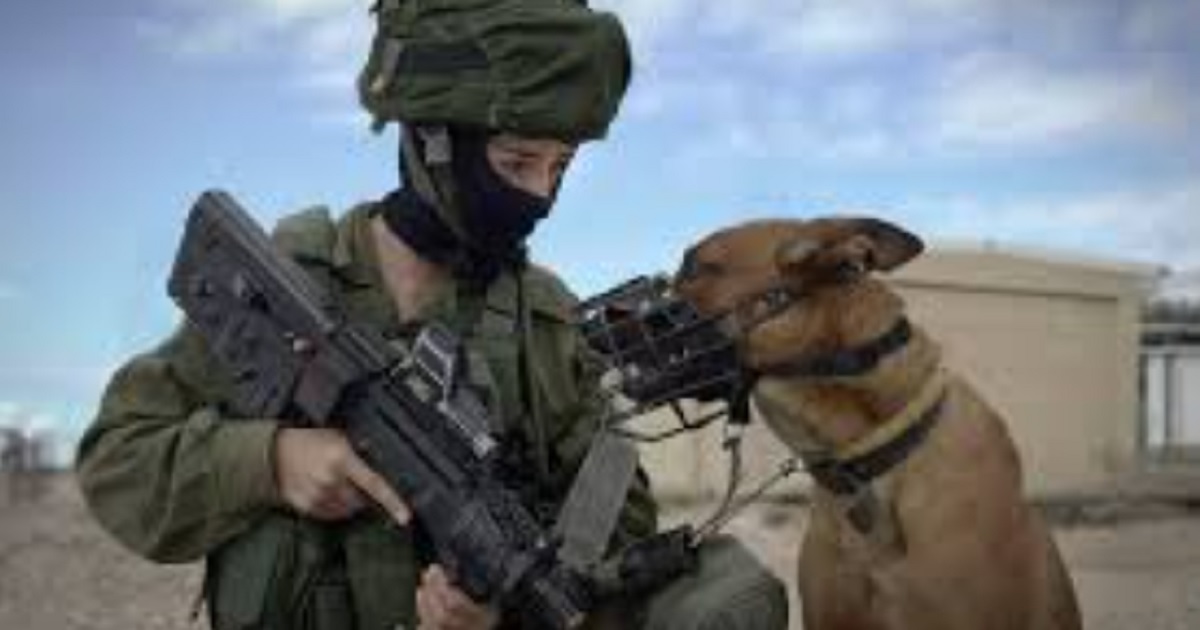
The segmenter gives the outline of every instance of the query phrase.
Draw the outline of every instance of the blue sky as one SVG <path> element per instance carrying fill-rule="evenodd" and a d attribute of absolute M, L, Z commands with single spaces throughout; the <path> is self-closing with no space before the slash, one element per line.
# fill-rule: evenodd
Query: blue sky
<path fill-rule="evenodd" d="M 865 212 L 896 220 L 932 240 L 986 240 L 1187 269 L 1200 263 L 1200 0 L 594 0 L 593 5 L 617 11 L 627 25 L 635 52 L 635 78 L 620 117 L 607 142 L 587 146 L 569 176 L 554 216 L 534 238 L 535 257 L 559 269 L 578 292 L 588 294 L 634 273 L 669 269 L 687 242 L 716 227 L 754 216 Z M 0 421 L 52 429 L 67 445 L 87 423 L 107 374 L 125 357 L 168 333 L 177 317 L 163 288 L 184 215 L 200 190 L 219 186 L 234 193 L 265 223 L 295 208 L 321 203 L 338 209 L 385 193 L 395 182 L 395 134 L 371 135 L 351 88 L 371 31 L 364 0 L 56 0 L 0 4 Z"/>

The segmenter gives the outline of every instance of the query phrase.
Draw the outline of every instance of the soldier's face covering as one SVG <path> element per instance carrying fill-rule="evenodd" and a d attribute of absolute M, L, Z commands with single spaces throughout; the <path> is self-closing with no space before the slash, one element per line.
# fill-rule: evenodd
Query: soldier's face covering
<path fill-rule="evenodd" d="M 565 169 L 574 154 L 574 147 L 556 140 L 534 139 L 460 128 L 451 131 L 454 178 L 459 196 L 460 223 L 470 242 L 461 243 L 439 215 L 439 211 L 415 194 L 408 167 L 403 170 L 403 187 L 383 200 L 383 216 L 391 230 L 426 259 L 453 266 L 460 277 L 490 283 L 503 269 L 518 265 L 525 260 L 525 242 L 541 219 L 548 215 Z"/>
<path fill-rule="evenodd" d="M 522 256 L 525 242 L 539 222 L 549 214 L 564 171 L 573 155 L 573 147 L 557 140 L 524 138 L 508 134 L 489 135 L 476 131 L 460 131 L 454 135 L 454 169 L 461 197 L 462 223 L 473 245 L 487 255 L 505 259 Z"/>

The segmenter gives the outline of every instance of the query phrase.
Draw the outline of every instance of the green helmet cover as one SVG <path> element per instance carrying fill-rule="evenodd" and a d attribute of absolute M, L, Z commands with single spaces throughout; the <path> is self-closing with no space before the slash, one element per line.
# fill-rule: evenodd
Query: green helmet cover
<path fill-rule="evenodd" d="M 620 21 L 612 14 L 592 10 L 579 0 L 380 0 L 375 8 L 377 28 L 368 59 L 358 78 L 359 99 L 380 125 L 395 121 L 413 125 L 432 124 L 464 125 L 507 131 L 532 137 L 550 137 L 575 143 L 603 137 L 620 104 L 630 78 L 631 64 L 628 43 Z"/>

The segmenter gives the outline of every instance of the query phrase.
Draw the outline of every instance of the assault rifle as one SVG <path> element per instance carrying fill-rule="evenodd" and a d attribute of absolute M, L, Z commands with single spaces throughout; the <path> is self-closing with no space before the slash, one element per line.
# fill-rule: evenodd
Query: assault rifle
<path fill-rule="evenodd" d="M 338 425 L 361 456 L 406 501 L 432 541 L 438 557 L 460 588 L 478 601 L 493 601 L 525 618 L 555 630 L 577 627 L 589 609 L 587 579 L 557 556 L 556 544 L 500 475 L 501 446 L 490 432 L 488 413 L 472 389 L 461 383 L 462 344 L 447 328 L 430 323 L 407 349 L 388 342 L 377 329 L 347 318 L 328 295 L 293 260 L 279 252 L 258 225 L 227 193 L 209 190 L 200 197 L 191 212 L 168 286 L 170 294 L 205 338 L 212 353 L 232 375 L 234 408 L 247 417 L 294 418 L 313 426 Z"/>

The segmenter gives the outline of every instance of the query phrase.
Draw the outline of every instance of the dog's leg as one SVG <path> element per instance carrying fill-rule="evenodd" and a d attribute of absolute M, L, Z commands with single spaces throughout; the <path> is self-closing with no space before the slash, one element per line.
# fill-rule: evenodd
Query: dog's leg
<path fill-rule="evenodd" d="M 1048 587 L 1054 568 L 1046 564 L 1052 560 L 1051 549 L 1046 549 L 1037 529 L 1026 524 L 1011 523 L 1002 531 L 957 531 L 930 544 L 913 549 L 899 561 L 872 567 L 873 607 L 887 629 L 918 628 L 956 630 L 967 628 L 974 630 L 1079 630 L 1078 622 L 1071 623 L 1072 600 L 1061 601 L 1062 592 Z M 1051 617 L 1061 617 L 1065 624 L 1049 623 Z"/>
<path fill-rule="evenodd" d="M 1081 630 L 1082 620 L 1074 585 L 1058 548 L 1049 529 L 1042 523 L 1038 524 L 1043 534 L 1045 551 L 1043 555 L 1045 562 L 1044 572 L 1046 576 L 1046 585 L 1040 592 L 1046 600 L 1041 608 L 1047 613 L 1039 625 L 1039 630 Z"/>
<path fill-rule="evenodd" d="M 871 614 L 872 586 L 867 568 L 861 560 L 840 547 L 835 529 L 827 520 L 828 514 L 815 514 L 803 541 L 798 567 L 798 584 L 802 607 L 805 630 L 887 630 L 873 619 Z"/>

